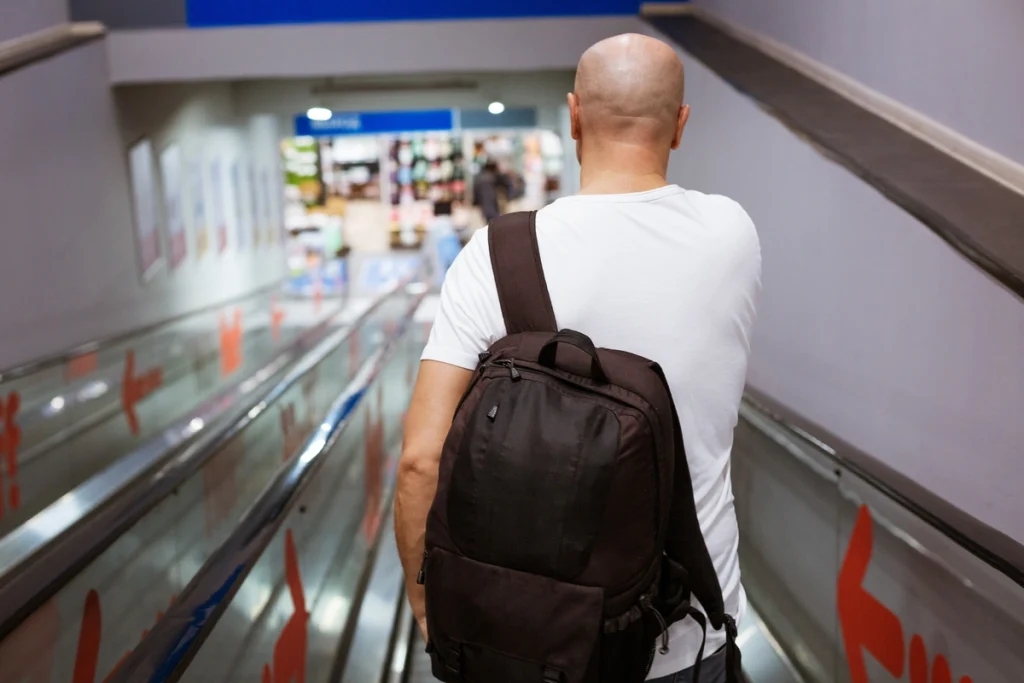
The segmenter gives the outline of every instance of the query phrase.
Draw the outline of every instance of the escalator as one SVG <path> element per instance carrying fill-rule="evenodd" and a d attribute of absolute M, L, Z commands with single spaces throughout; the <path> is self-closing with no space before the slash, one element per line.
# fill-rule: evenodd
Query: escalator
<path fill-rule="evenodd" d="M 338 390 L 399 322 L 408 294 L 399 285 L 375 301 L 325 305 L 314 321 L 298 314 L 296 305 L 285 312 L 295 320 L 285 342 L 255 366 L 256 371 L 173 420 L 187 432 L 172 448 L 157 449 L 161 438 L 145 443 L 66 492 L 0 540 L 0 681 L 92 680 L 85 672 L 103 671 L 100 681 L 150 628 L 213 550 L 217 548 L 284 461 L 316 428 Z M 95 662 L 86 654 L 90 643 L 96 643 Z"/>
<path fill-rule="evenodd" d="M 80 549 L 78 570 L 50 583 L 30 610 L 15 614 L 8 605 L 29 593 L 0 578 L 0 624 L 7 629 L 0 645 L 0 680 L 5 682 L 204 681 L 415 683 L 431 680 L 429 661 L 404 599 L 402 574 L 391 530 L 391 499 L 403 419 L 430 317 L 423 286 L 412 284 L 395 289 L 375 310 L 382 328 L 349 371 L 334 368 L 350 350 L 336 340 L 309 355 L 289 378 L 265 396 L 225 437 L 209 445 L 192 471 L 171 467 L 137 483 L 151 500 L 148 506 L 122 510 L 133 522 L 90 559 Z M 862 683 L 907 679 L 912 683 L 1018 682 L 1024 667 L 1024 595 L 1019 546 L 908 490 L 907 483 L 751 389 L 743 401 L 734 454 L 734 482 L 741 533 L 741 561 L 751 606 L 739 630 L 745 671 L 751 683 Z M 295 419 L 308 422 L 300 439 L 281 434 L 280 425 L 304 399 L 302 377 L 321 372 L 315 399 Z M 70 544 L 96 542 L 96 526 Z"/>

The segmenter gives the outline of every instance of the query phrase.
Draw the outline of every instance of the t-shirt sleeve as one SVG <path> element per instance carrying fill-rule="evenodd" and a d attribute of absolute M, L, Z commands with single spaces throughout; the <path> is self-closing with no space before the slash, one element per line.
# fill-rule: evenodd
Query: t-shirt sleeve
<path fill-rule="evenodd" d="M 436 315 L 422 359 L 436 361 L 468 369 L 476 369 L 479 355 L 505 334 L 505 330 L 490 260 L 486 229 L 477 232 L 455 260 L 448 272 L 443 286 Z"/>

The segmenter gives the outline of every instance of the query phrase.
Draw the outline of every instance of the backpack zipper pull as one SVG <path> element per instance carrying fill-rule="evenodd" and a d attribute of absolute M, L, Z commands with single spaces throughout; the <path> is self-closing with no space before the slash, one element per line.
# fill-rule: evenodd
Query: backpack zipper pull
<path fill-rule="evenodd" d="M 643 609 L 653 614 L 661 629 L 661 643 L 660 652 L 663 656 L 669 652 L 669 634 L 668 627 L 663 617 L 659 611 L 654 608 L 648 595 L 643 595 L 640 599 L 640 603 Z"/>
<path fill-rule="evenodd" d="M 501 360 L 496 363 L 502 366 L 508 368 L 510 372 L 510 377 L 512 381 L 517 381 L 521 379 L 521 374 L 515 366 L 514 360 Z"/>
<path fill-rule="evenodd" d="M 417 585 L 425 585 L 425 570 L 426 564 L 428 557 L 428 552 L 424 550 L 422 559 L 421 566 L 417 575 Z"/>

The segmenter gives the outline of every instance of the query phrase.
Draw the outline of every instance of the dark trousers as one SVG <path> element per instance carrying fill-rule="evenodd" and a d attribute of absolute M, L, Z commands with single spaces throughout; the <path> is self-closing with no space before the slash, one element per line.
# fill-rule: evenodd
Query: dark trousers
<path fill-rule="evenodd" d="M 647 683 L 726 683 L 726 654 L 724 648 L 703 660 L 701 668 L 699 681 L 694 680 L 692 667 L 680 672 L 664 677 L 647 681 Z"/>

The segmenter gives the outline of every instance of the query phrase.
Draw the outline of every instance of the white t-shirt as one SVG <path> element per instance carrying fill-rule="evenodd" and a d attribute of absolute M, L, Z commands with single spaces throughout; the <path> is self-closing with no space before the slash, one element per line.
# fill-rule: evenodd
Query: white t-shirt
<path fill-rule="evenodd" d="M 560 199 L 538 212 L 537 227 L 540 256 L 558 326 L 587 334 L 596 346 L 633 352 L 658 362 L 665 371 L 680 418 L 700 523 L 723 589 L 727 612 L 740 618 L 746 606 L 738 562 L 738 535 L 730 478 L 730 455 L 746 373 L 761 270 L 760 244 L 751 219 L 736 202 L 721 196 L 707 195 L 672 185 L 646 192 L 615 195 L 579 195 Z M 477 232 L 452 266 L 443 287 L 438 312 L 423 358 L 473 370 L 480 354 L 506 333 L 490 261 L 486 229 Z M 700 630 L 690 618 L 671 626 L 669 654 L 656 659 L 649 678 L 669 675 L 694 665 L 700 642 Z M 708 631 L 707 656 L 725 644 L 724 633 Z"/>

